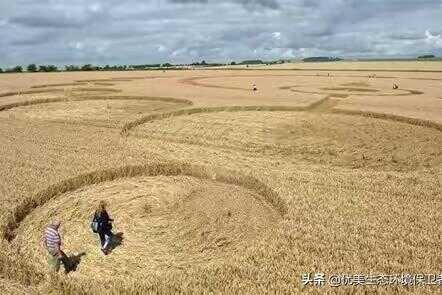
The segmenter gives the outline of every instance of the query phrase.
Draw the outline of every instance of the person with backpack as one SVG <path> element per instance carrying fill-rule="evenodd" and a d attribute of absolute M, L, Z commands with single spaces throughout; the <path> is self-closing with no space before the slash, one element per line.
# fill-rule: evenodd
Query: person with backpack
<path fill-rule="evenodd" d="M 106 211 L 107 203 L 104 201 L 100 201 L 98 208 L 95 212 L 91 225 L 92 230 L 94 233 L 98 233 L 99 237 L 100 237 L 101 247 L 102 252 L 106 255 L 109 254 L 110 250 L 109 247 L 113 236 L 112 229 L 112 223 L 110 223 L 114 220 L 110 218 L 108 212 Z"/>

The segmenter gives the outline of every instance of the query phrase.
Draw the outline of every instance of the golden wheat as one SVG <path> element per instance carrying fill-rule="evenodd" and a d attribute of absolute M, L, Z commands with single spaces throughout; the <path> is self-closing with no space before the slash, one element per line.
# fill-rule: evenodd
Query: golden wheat
<path fill-rule="evenodd" d="M 396 69 L 380 63 L 353 64 L 337 63 L 299 71 L 218 70 L 151 72 L 105 72 L 48 74 L 4 75 L 0 77 L 0 201 L 0 287 L 5 294 L 127 294 L 190 293 L 259 294 L 263 293 L 414 294 L 434 294 L 441 291 L 439 286 L 388 286 L 302 287 L 301 278 L 303 273 L 362 274 L 442 273 L 441 236 L 437 230 L 441 219 L 442 131 L 441 76 L 433 63 L 424 64 L 426 72 L 418 72 L 421 63 L 392 64 Z M 66 252 L 77 265 L 68 275 L 49 273 L 39 241 L 44 225 L 56 216 L 61 219 Z M 115 219 L 115 232 L 122 232 L 122 242 L 110 256 L 100 256 L 97 238 L 89 230 L 89 222 L 95 206 L 102 199 L 108 200 L 110 212 Z M 391 89 L 393 81 L 401 86 L 396 92 Z M 251 91 L 252 83 L 258 84 L 258 92 Z M 356 69 L 370 71 L 367 76 Z M 368 77 L 377 72 L 386 74 Z"/>

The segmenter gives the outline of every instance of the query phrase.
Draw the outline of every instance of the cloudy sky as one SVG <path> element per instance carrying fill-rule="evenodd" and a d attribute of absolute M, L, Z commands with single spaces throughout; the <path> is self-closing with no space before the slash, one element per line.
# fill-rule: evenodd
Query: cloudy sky
<path fill-rule="evenodd" d="M 442 55 L 442 0 L 125 0 L 0 0 L 0 66 L 35 63 L 40 64 L 138 64 L 164 62 L 184 63 L 203 60 L 224 62 L 233 60 L 254 59 L 300 58 L 319 55 L 349 57 L 403 57 L 429 53 Z"/>

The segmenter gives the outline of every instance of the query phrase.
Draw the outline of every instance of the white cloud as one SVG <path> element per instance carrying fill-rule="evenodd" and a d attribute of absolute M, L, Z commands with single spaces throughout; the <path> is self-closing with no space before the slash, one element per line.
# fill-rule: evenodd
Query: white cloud
<path fill-rule="evenodd" d="M 181 48 L 181 49 L 174 50 L 171 54 L 171 57 L 175 58 L 186 54 L 189 51 L 185 48 Z"/>
<path fill-rule="evenodd" d="M 442 48 L 442 38 L 440 34 L 438 35 L 432 35 L 430 31 L 428 30 L 426 30 L 425 33 L 426 37 L 425 42 L 428 44 L 437 48 Z"/>
<path fill-rule="evenodd" d="M 273 38 L 277 39 L 278 40 L 282 39 L 281 38 L 281 32 L 273 32 L 272 34 Z"/>
<path fill-rule="evenodd" d="M 442 57 L 442 11 L 439 0 L 375 0 L 371 1 L 347 0 L 152 0 L 77 0 L 73 1 L 59 0 L 21 1 L 0 1 L 0 31 L 2 38 L 0 52 L 0 66 L 35 63 L 71 64 L 76 63 L 123 64 L 178 62 L 183 63 L 205 60 L 209 61 L 236 61 L 256 58 L 268 60 L 289 57 L 295 58 L 316 55 L 356 57 L 416 56 L 429 52 Z"/>
<path fill-rule="evenodd" d="M 90 11 L 95 12 L 100 12 L 102 9 L 102 5 L 99 3 L 94 3 L 92 4 L 88 7 Z"/>
<path fill-rule="evenodd" d="M 108 51 L 110 44 L 110 42 L 106 41 L 101 41 L 103 42 L 99 42 L 95 48 L 96 48 L 96 52 L 100 53 L 101 54 L 106 53 Z"/>
<path fill-rule="evenodd" d="M 159 45 L 157 49 L 159 53 L 167 51 L 167 47 L 163 45 Z"/>
<path fill-rule="evenodd" d="M 296 57 L 296 56 L 293 49 L 287 49 L 283 52 L 282 57 L 285 58 L 292 58 Z"/>
<path fill-rule="evenodd" d="M 76 41 L 78 42 L 71 42 L 69 45 L 69 47 L 73 48 L 77 50 L 81 50 L 84 49 L 85 46 L 83 42 Z"/>

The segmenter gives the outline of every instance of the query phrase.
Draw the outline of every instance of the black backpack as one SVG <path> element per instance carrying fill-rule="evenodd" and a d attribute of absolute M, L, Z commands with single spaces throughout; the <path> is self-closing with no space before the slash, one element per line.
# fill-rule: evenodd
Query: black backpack
<path fill-rule="evenodd" d="M 91 224 L 92 231 L 95 233 L 103 233 L 107 231 L 112 229 L 112 224 L 110 223 L 111 219 L 105 217 L 100 214 L 96 214 L 95 213 L 94 218 Z M 106 215 L 107 217 L 107 212 Z"/>
<path fill-rule="evenodd" d="M 94 233 L 98 233 L 98 232 L 100 228 L 100 223 L 98 219 L 97 215 L 94 215 L 94 217 L 92 221 L 90 227 L 91 225 L 91 228 Z"/>

